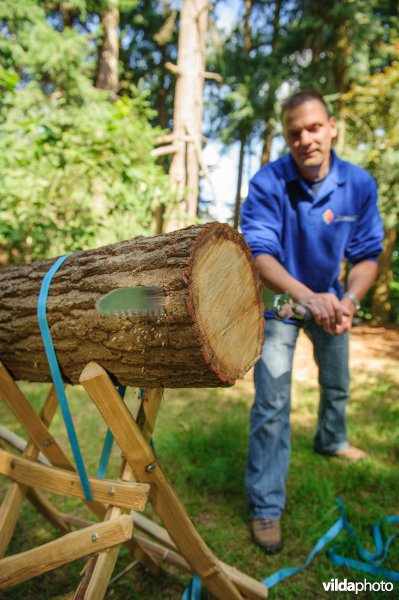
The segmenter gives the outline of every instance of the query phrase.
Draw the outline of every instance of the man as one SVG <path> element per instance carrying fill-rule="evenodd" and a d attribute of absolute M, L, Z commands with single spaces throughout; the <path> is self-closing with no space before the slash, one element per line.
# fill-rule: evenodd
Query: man
<path fill-rule="evenodd" d="M 313 343 L 315 359 L 319 368 L 320 400 L 314 450 L 318 453 L 356 461 L 366 456 L 365 452 L 348 444 L 346 427 L 346 405 L 349 397 L 348 332 L 360 301 L 375 280 L 377 272 L 377 258 L 382 248 L 382 224 L 377 208 L 377 192 L 375 182 L 367 172 L 359 167 L 339 159 L 331 148 L 333 139 L 337 136 L 336 123 L 320 93 L 314 89 L 296 93 L 284 102 L 281 114 L 284 136 L 290 152 L 276 161 L 263 166 L 250 182 L 249 195 L 242 208 L 241 221 L 242 231 L 251 248 L 264 285 L 277 293 L 288 292 L 296 302 L 308 308 L 313 318 L 304 328 Z M 247 493 L 252 513 L 252 532 L 254 541 L 268 553 L 279 552 L 282 547 L 280 519 L 285 506 L 285 489 L 290 453 L 290 396 L 292 361 L 300 323 L 294 320 L 278 320 L 266 311 L 266 338 L 262 356 L 255 367 L 255 399 L 251 412 L 248 460 L 246 476 Z M 338 279 L 343 257 L 351 264 L 345 295 Z"/>

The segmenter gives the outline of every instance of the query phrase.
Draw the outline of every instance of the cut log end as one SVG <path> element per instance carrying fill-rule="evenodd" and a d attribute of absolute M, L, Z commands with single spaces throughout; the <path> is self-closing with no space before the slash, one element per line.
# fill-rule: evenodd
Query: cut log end
<path fill-rule="evenodd" d="M 204 359 L 209 363 L 220 379 L 228 384 L 234 384 L 235 380 L 243 376 L 254 363 L 261 352 L 263 341 L 263 328 L 258 326 L 262 321 L 263 308 L 257 274 L 249 251 L 242 237 L 235 230 L 223 226 L 218 230 L 213 228 L 202 235 L 192 254 L 192 271 L 189 291 L 192 316 L 196 324 L 196 331 L 203 349 Z"/>

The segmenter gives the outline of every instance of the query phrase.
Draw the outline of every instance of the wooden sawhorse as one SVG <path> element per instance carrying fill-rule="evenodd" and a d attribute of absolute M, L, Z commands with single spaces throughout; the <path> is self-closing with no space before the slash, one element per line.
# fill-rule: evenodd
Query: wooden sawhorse
<path fill-rule="evenodd" d="M 162 390 L 146 388 L 136 420 L 130 413 L 105 370 L 96 363 L 89 363 L 82 372 L 80 382 L 104 418 L 123 454 L 123 458 L 119 480 L 89 478 L 94 501 L 86 501 L 78 478 L 71 464 L 48 429 L 58 404 L 54 389 L 50 391 L 40 415 L 36 414 L 4 366 L 0 364 L 0 394 L 28 434 L 30 439 L 21 457 L 0 449 L 0 473 L 8 476 L 13 480 L 0 508 L 0 557 L 4 555 L 14 530 L 20 508 L 25 495 L 64 534 L 61 538 L 29 551 L 0 559 L 0 589 L 4 589 L 84 556 L 92 555 L 86 564 L 81 582 L 75 594 L 74 599 L 100 599 L 104 597 L 117 559 L 120 544 L 124 543 L 139 561 L 156 574 L 159 569 L 158 560 L 164 560 L 184 570 L 196 573 L 213 596 L 220 600 L 265 599 L 268 591 L 264 585 L 218 560 L 203 541 L 162 470 L 149 443 L 154 427 L 162 396 Z M 80 497 L 94 514 L 101 519 L 102 523 L 81 522 L 83 529 L 71 532 L 71 522 L 66 515 L 59 514 L 43 495 L 40 490 Z M 145 507 L 147 494 L 165 529 L 139 514 Z M 51 465 L 45 465 L 38 461 L 40 451 Z"/>

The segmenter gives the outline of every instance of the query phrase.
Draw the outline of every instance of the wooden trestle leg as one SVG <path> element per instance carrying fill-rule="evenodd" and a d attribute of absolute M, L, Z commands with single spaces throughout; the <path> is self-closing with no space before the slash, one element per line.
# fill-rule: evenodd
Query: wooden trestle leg
<path fill-rule="evenodd" d="M 103 598 L 109 583 L 118 556 L 119 548 L 116 546 L 93 556 L 87 562 L 82 580 L 74 596 L 74 600 L 95 600 Z M 142 400 L 137 419 L 148 442 L 150 440 L 162 397 L 162 390 L 155 389 L 146 391 Z M 136 557 L 138 554 L 140 562 L 150 567 L 153 574 L 156 574 L 159 570 L 158 564 L 136 542 L 136 547 L 133 551 Z M 133 481 L 134 477 L 130 466 L 124 458 L 121 469 L 120 478 L 125 481 Z M 122 514 L 122 510 L 115 506 L 109 506 L 104 519 L 106 521 L 119 516 Z M 141 551 L 143 556 L 139 556 Z M 132 540 L 131 544 L 135 544 Z"/>
<path fill-rule="evenodd" d="M 25 495 L 29 495 L 32 501 L 36 501 L 37 506 L 42 512 L 46 510 L 48 519 L 64 533 L 70 532 L 70 527 L 67 522 L 63 520 L 61 516 L 55 512 L 50 504 L 33 489 L 15 482 L 10 484 L 0 508 L 0 558 L 4 556 L 12 536 Z M 49 392 L 39 418 L 45 427 L 49 426 L 53 418 L 58 407 L 58 399 L 53 385 Z M 36 459 L 39 454 L 39 449 L 31 439 L 28 443 L 23 454 L 24 458 Z M 7 381 L 3 376 L 2 382 Z"/>
<path fill-rule="evenodd" d="M 192 569 L 201 579 L 205 587 L 219 600 L 242 600 L 241 594 L 222 570 L 219 562 L 198 533 L 177 496 L 157 462 L 155 455 L 139 427 L 132 417 L 105 370 L 96 363 L 89 363 L 81 374 L 80 381 L 99 410 L 118 443 L 138 482 L 150 484 L 150 499 L 155 509 L 180 552 Z"/>

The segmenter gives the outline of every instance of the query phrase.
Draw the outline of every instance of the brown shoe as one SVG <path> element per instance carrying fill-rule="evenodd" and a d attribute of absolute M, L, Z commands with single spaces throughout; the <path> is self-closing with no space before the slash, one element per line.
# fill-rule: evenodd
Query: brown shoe
<path fill-rule="evenodd" d="M 332 456 L 336 457 L 352 462 L 357 462 L 364 459 L 368 457 L 367 453 L 361 449 L 353 446 L 349 446 L 349 447 L 339 450 L 333 453 Z"/>
<path fill-rule="evenodd" d="M 272 554 L 280 552 L 283 546 L 281 534 L 281 519 L 274 520 L 270 519 L 257 519 L 252 521 L 252 534 L 254 542 L 264 550 L 267 554 Z"/>

